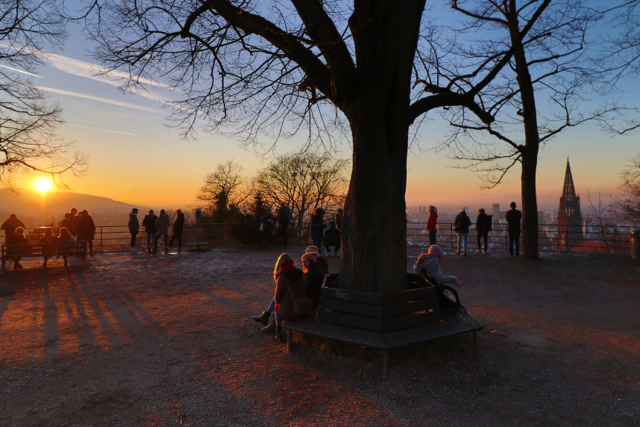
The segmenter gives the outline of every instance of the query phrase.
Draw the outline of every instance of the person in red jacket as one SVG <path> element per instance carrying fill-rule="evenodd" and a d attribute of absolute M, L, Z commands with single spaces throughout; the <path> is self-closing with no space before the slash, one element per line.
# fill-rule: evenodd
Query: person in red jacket
<path fill-rule="evenodd" d="M 429 206 L 429 212 L 430 214 L 427 223 L 427 230 L 429 233 L 429 239 L 430 245 L 437 245 L 436 239 L 437 225 L 436 226 L 438 216 L 437 212 L 437 208 L 433 206 Z"/>

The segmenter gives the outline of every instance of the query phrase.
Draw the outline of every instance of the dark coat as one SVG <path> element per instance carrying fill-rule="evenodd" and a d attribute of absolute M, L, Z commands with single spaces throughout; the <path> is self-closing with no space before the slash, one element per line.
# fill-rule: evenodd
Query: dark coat
<path fill-rule="evenodd" d="M 324 228 L 324 224 L 323 217 L 314 215 L 311 217 L 310 224 L 310 228 L 312 236 L 318 236 L 318 235 L 322 236 Z"/>
<path fill-rule="evenodd" d="M 14 235 L 16 228 L 21 227 L 25 227 L 24 223 L 18 219 L 16 218 L 9 218 L 9 219 L 5 221 L 2 225 L 0 229 L 5 230 L 5 234 L 6 236 L 10 236 Z"/>
<path fill-rule="evenodd" d="M 306 291 L 306 283 L 303 272 L 296 268 L 282 272 L 278 278 L 276 286 L 275 300 L 278 305 L 278 315 L 284 319 L 289 321 L 294 320 L 293 309 L 293 299 L 291 293 L 292 291 L 296 298 L 302 298 L 307 296 Z M 291 292 L 289 291 L 289 287 L 291 288 Z"/>
<path fill-rule="evenodd" d="M 316 263 L 311 261 L 308 270 L 304 274 L 305 279 L 306 283 L 306 293 L 308 297 L 312 299 L 315 305 L 319 305 L 319 300 L 321 293 L 321 288 L 324 281 L 325 274 L 322 270 Z"/>
<path fill-rule="evenodd" d="M 518 210 L 513 208 L 506 212 L 505 218 L 508 224 L 508 230 L 516 231 L 520 231 L 520 222 L 522 218 L 522 213 Z"/>
<path fill-rule="evenodd" d="M 14 234 L 7 237 L 5 243 L 7 246 L 7 255 L 12 256 L 24 256 L 29 255 L 32 251 L 31 246 L 24 235 L 18 235 Z"/>
<path fill-rule="evenodd" d="M 156 228 L 156 236 L 166 236 L 169 234 L 170 220 L 169 216 L 165 213 L 166 214 L 161 214 L 157 219 L 155 224 Z"/>
<path fill-rule="evenodd" d="M 476 230 L 481 233 L 488 232 L 486 225 L 486 223 L 488 219 L 488 215 L 485 213 L 480 213 L 477 218 L 476 223 Z"/>
<path fill-rule="evenodd" d="M 324 231 L 323 238 L 323 243 L 328 246 L 336 246 L 341 244 L 341 230 L 335 227 L 331 227 Z"/>
<path fill-rule="evenodd" d="M 157 230 L 156 224 L 157 218 L 158 217 L 154 214 L 149 214 L 144 217 L 142 224 L 145 228 L 146 233 L 155 233 Z"/>
<path fill-rule="evenodd" d="M 57 243 L 58 239 L 54 236 L 41 236 L 38 243 L 41 247 L 42 253 L 46 255 L 51 255 L 55 254 L 57 247 Z"/>
<path fill-rule="evenodd" d="M 463 233 L 464 234 L 469 232 L 469 228 L 471 225 L 471 221 L 465 211 L 461 211 L 456 217 L 454 222 L 453 225 L 458 227 L 457 228 L 457 232 L 459 233 Z"/>
<path fill-rule="evenodd" d="M 131 234 L 138 234 L 139 232 L 139 222 L 136 214 L 132 212 L 129 215 L 128 229 Z"/>
<path fill-rule="evenodd" d="M 73 214 L 69 213 L 68 212 L 65 216 L 64 220 L 59 223 L 60 227 L 64 227 L 68 229 L 71 234 L 76 235 L 76 218 Z"/>
<path fill-rule="evenodd" d="M 77 233 L 79 239 L 88 241 L 94 239 L 95 233 L 96 228 L 93 219 L 87 214 L 83 214 L 77 217 L 76 223 Z"/>
<path fill-rule="evenodd" d="M 172 232 L 173 236 L 182 236 L 184 228 L 185 217 L 184 213 L 180 213 L 174 221 L 173 224 L 172 228 Z"/>

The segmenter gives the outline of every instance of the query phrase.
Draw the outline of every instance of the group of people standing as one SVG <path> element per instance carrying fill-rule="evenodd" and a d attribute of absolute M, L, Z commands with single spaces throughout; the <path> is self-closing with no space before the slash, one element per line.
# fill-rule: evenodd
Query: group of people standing
<path fill-rule="evenodd" d="M 166 255 L 168 248 L 172 246 L 176 239 L 178 242 L 178 250 L 181 251 L 182 247 L 182 239 L 184 230 L 185 216 L 179 208 L 176 212 L 176 216 L 172 224 L 167 212 L 163 208 L 158 216 L 155 215 L 153 210 L 149 210 L 149 213 L 143 219 L 142 224 L 147 235 L 147 247 L 146 252 L 157 252 L 159 238 L 164 237 L 164 251 Z M 130 247 L 131 252 L 136 252 L 135 248 L 137 237 L 140 231 L 140 224 L 137 216 L 139 211 L 134 207 L 129 215 L 128 229 L 131 236 Z M 168 240 L 169 233 L 171 233 L 171 241 Z"/>
<path fill-rule="evenodd" d="M 325 227 L 324 215 L 326 211 L 320 207 L 315 208 L 309 223 L 311 239 L 314 246 L 318 248 L 321 256 L 323 252 L 321 248 L 325 248 L 328 256 L 340 256 L 342 233 L 341 229 L 342 227 L 343 209 L 338 209 L 334 216 L 333 220 L 329 221 L 328 227 Z M 278 234 L 282 239 L 282 243 L 283 247 L 287 247 L 287 229 L 292 218 L 290 208 L 283 202 L 282 202 L 275 217 L 270 210 L 262 217 L 260 228 L 262 235 L 262 243 L 265 248 L 271 239 L 276 223 L 278 226 Z"/>
<path fill-rule="evenodd" d="M 507 222 L 507 231 L 509 239 L 509 257 L 520 257 L 520 240 L 522 212 L 516 209 L 516 202 L 511 202 L 510 209 L 506 214 L 505 218 Z M 477 253 L 487 254 L 488 248 L 488 234 L 492 229 L 492 218 L 485 213 L 485 209 L 479 208 L 475 225 L 477 242 Z M 456 254 L 467 255 L 468 239 L 469 230 L 472 225 L 471 220 L 464 209 L 456 216 L 453 225 L 453 229 L 456 233 L 458 237 Z M 437 223 L 437 208 L 433 206 L 428 206 L 429 215 L 426 228 L 429 235 L 429 245 L 436 245 Z M 484 247 L 481 245 L 484 241 Z"/>

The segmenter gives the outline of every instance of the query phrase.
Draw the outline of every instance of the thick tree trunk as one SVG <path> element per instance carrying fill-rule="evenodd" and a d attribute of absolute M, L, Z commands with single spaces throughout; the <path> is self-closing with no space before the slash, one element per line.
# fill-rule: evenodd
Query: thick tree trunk
<path fill-rule="evenodd" d="M 534 150 L 525 150 L 522 154 L 521 188 L 522 202 L 523 225 L 522 232 L 522 254 L 524 258 L 539 258 L 538 237 L 538 213 L 537 202 L 536 179 L 536 174 L 538 155 L 537 145 Z"/>
<path fill-rule="evenodd" d="M 369 292 L 389 292 L 406 289 L 407 285 L 406 274 L 406 217 L 405 202 L 407 155 L 407 138 L 406 126 L 403 140 L 390 141 L 385 120 L 378 114 L 360 115 L 358 122 L 352 122 L 352 130 L 354 142 L 353 168 L 350 186 L 345 205 L 343 223 L 343 255 L 340 272 L 340 286 L 344 288 Z"/>

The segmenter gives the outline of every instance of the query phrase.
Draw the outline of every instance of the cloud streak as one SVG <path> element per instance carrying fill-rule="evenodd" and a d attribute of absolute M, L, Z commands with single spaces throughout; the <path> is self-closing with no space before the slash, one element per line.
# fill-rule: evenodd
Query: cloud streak
<path fill-rule="evenodd" d="M 101 97 L 75 92 L 52 88 L 40 86 L 33 86 L 37 89 L 61 95 L 64 95 L 87 99 L 123 107 L 136 109 L 150 112 L 158 114 L 163 114 L 163 112 L 153 108 L 138 105 L 122 101 L 119 101 Z"/>
<path fill-rule="evenodd" d="M 135 134 L 118 131 L 103 129 L 85 126 L 75 124 L 65 123 L 65 125 L 75 127 L 87 129 L 100 131 L 113 133 L 131 136 L 138 136 Z"/>
<path fill-rule="evenodd" d="M 15 72 L 26 74 L 33 77 L 42 78 L 41 76 L 35 74 L 22 70 L 3 65 L 0 65 L 0 67 L 11 70 Z"/>

